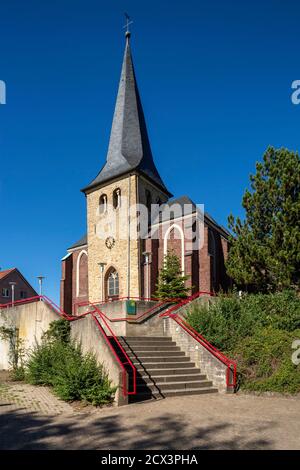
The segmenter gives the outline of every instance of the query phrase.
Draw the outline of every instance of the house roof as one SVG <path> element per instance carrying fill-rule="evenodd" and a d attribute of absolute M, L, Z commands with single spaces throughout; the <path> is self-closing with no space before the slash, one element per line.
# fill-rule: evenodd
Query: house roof
<path fill-rule="evenodd" d="M 151 149 L 143 110 L 136 80 L 129 42 L 130 33 L 126 33 L 126 44 L 119 86 L 112 126 L 106 162 L 99 173 L 93 181 L 81 191 L 85 192 L 110 180 L 114 179 L 132 171 L 138 171 L 160 187 L 166 194 L 171 195 L 164 184 L 158 172 L 154 162 Z"/>
<path fill-rule="evenodd" d="M 0 280 L 6 277 L 7 275 L 17 269 L 15 268 L 10 268 L 12 269 L 8 269 L 6 270 L 0 271 Z"/>
<path fill-rule="evenodd" d="M 28 286 L 33 291 L 36 296 L 37 294 L 37 292 L 36 291 L 17 268 L 12 268 L 6 270 L 0 271 L 0 281 L 4 279 L 10 274 L 13 272 L 16 272 L 17 274 Z"/>

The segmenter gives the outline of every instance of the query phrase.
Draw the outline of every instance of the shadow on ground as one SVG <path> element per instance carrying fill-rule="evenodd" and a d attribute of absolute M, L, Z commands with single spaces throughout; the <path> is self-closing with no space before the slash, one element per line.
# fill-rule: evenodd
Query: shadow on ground
<path fill-rule="evenodd" d="M 258 425 L 255 429 L 251 428 L 251 435 L 256 437 L 251 440 L 246 428 L 237 433 L 232 423 L 202 424 L 200 417 L 198 426 L 192 426 L 181 417 L 168 413 L 163 414 L 158 417 L 148 418 L 141 417 L 141 422 L 123 418 L 121 414 L 113 413 L 107 416 L 78 414 L 72 415 L 62 415 L 54 417 L 43 416 L 18 410 L 3 412 L 0 416 L 0 427 L 1 431 L 0 444 L 0 449 L 11 450 L 22 449 L 26 450 L 61 449 L 108 449 L 112 450 L 121 449 L 162 449 L 166 450 L 185 449 L 271 449 L 271 441 L 258 437 L 273 427 L 275 423 L 269 423 L 264 426 Z"/>

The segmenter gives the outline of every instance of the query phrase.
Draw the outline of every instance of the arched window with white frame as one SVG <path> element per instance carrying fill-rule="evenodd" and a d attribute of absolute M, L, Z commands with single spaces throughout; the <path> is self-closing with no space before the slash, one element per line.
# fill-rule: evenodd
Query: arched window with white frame
<path fill-rule="evenodd" d="M 119 297 L 119 275 L 117 271 L 113 268 L 112 268 L 107 272 L 106 279 L 106 287 L 107 297 L 110 298 Z"/>
<path fill-rule="evenodd" d="M 164 242 L 163 246 L 164 250 L 164 256 L 166 256 L 169 250 L 171 244 L 171 247 L 176 253 L 177 251 L 181 262 L 181 266 L 182 274 L 183 276 L 185 273 L 185 264 L 184 260 L 185 256 L 184 233 L 182 228 L 177 224 L 172 224 L 166 231 L 164 237 Z M 179 253 L 174 246 L 174 245 L 177 241 L 178 239 L 179 245 Z"/>

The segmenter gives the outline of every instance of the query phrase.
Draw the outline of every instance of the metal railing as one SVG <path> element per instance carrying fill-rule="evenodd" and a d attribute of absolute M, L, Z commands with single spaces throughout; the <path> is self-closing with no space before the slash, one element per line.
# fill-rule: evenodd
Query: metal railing
<path fill-rule="evenodd" d="M 202 295 L 214 295 L 213 293 L 207 292 L 202 291 L 197 293 L 174 306 L 173 306 L 165 312 L 160 315 L 160 317 L 167 317 L 173 320 L 188 334 L 194 339 L 209 352 L 227 367 L 226 374 L 226 387 L 236 389 L 237 381 L 237 366 L 236 362 L 230 359 L 226 356 L 208 341 L 198 332 L 182 318 L 176 312 L 182 307 L 187 305 Z"/>
<path fill-rule="evenodd" d="M 125 350 L 110 326 L 106 320 L 106 317 L 96 305 L 91 304 L 95 310 L 91 313 L 94 320 L 98 328 L 102 334 L 110 349 L 115 357 L 116 361 L 118 362 L 122 369 L 123 373 L 123 396 L 125 397 L 128 395 L 136 395 L 136 368 L 129 357 Z M 129 392 L 127 385 L 127 378 L 128 374 L 126 369 L 126 365 L 130 367 L 132 371 L 133 386 L 133 390 Z M 118 346 L 125 358 L 126 362 L 122 362 L 118 354 L 111 341 L 111 337 Z M 105 330 L 101 324 L 100 320 L 102 320 L 105 326 L 109 332 L 111 336 L 108 336 Z"/>

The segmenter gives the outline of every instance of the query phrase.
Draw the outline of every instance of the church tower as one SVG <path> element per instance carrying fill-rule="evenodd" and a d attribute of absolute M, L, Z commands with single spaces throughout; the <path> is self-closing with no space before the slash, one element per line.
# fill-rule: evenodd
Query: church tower
<path fill-rule="evenodd" d="M 142 295 L 141 277 L 143 258 L 143 243 L 138 234 L 138 214 L 137 205 L 142 204 L 149 207 L 153 204 L 160 204 L 166 202 L 171 195 L 164 184 L 158 172 L 153 159 L 143 111 L 136 80 L 130 48 L 130 34 L 127 30 L 125 50 L 119 86 L 106 161 L 96 178 L 82 190 L 86 194 L 87 204 L 88 283 L 89 301 L 96 301 L 116 297 L 138 297 Z"/>

